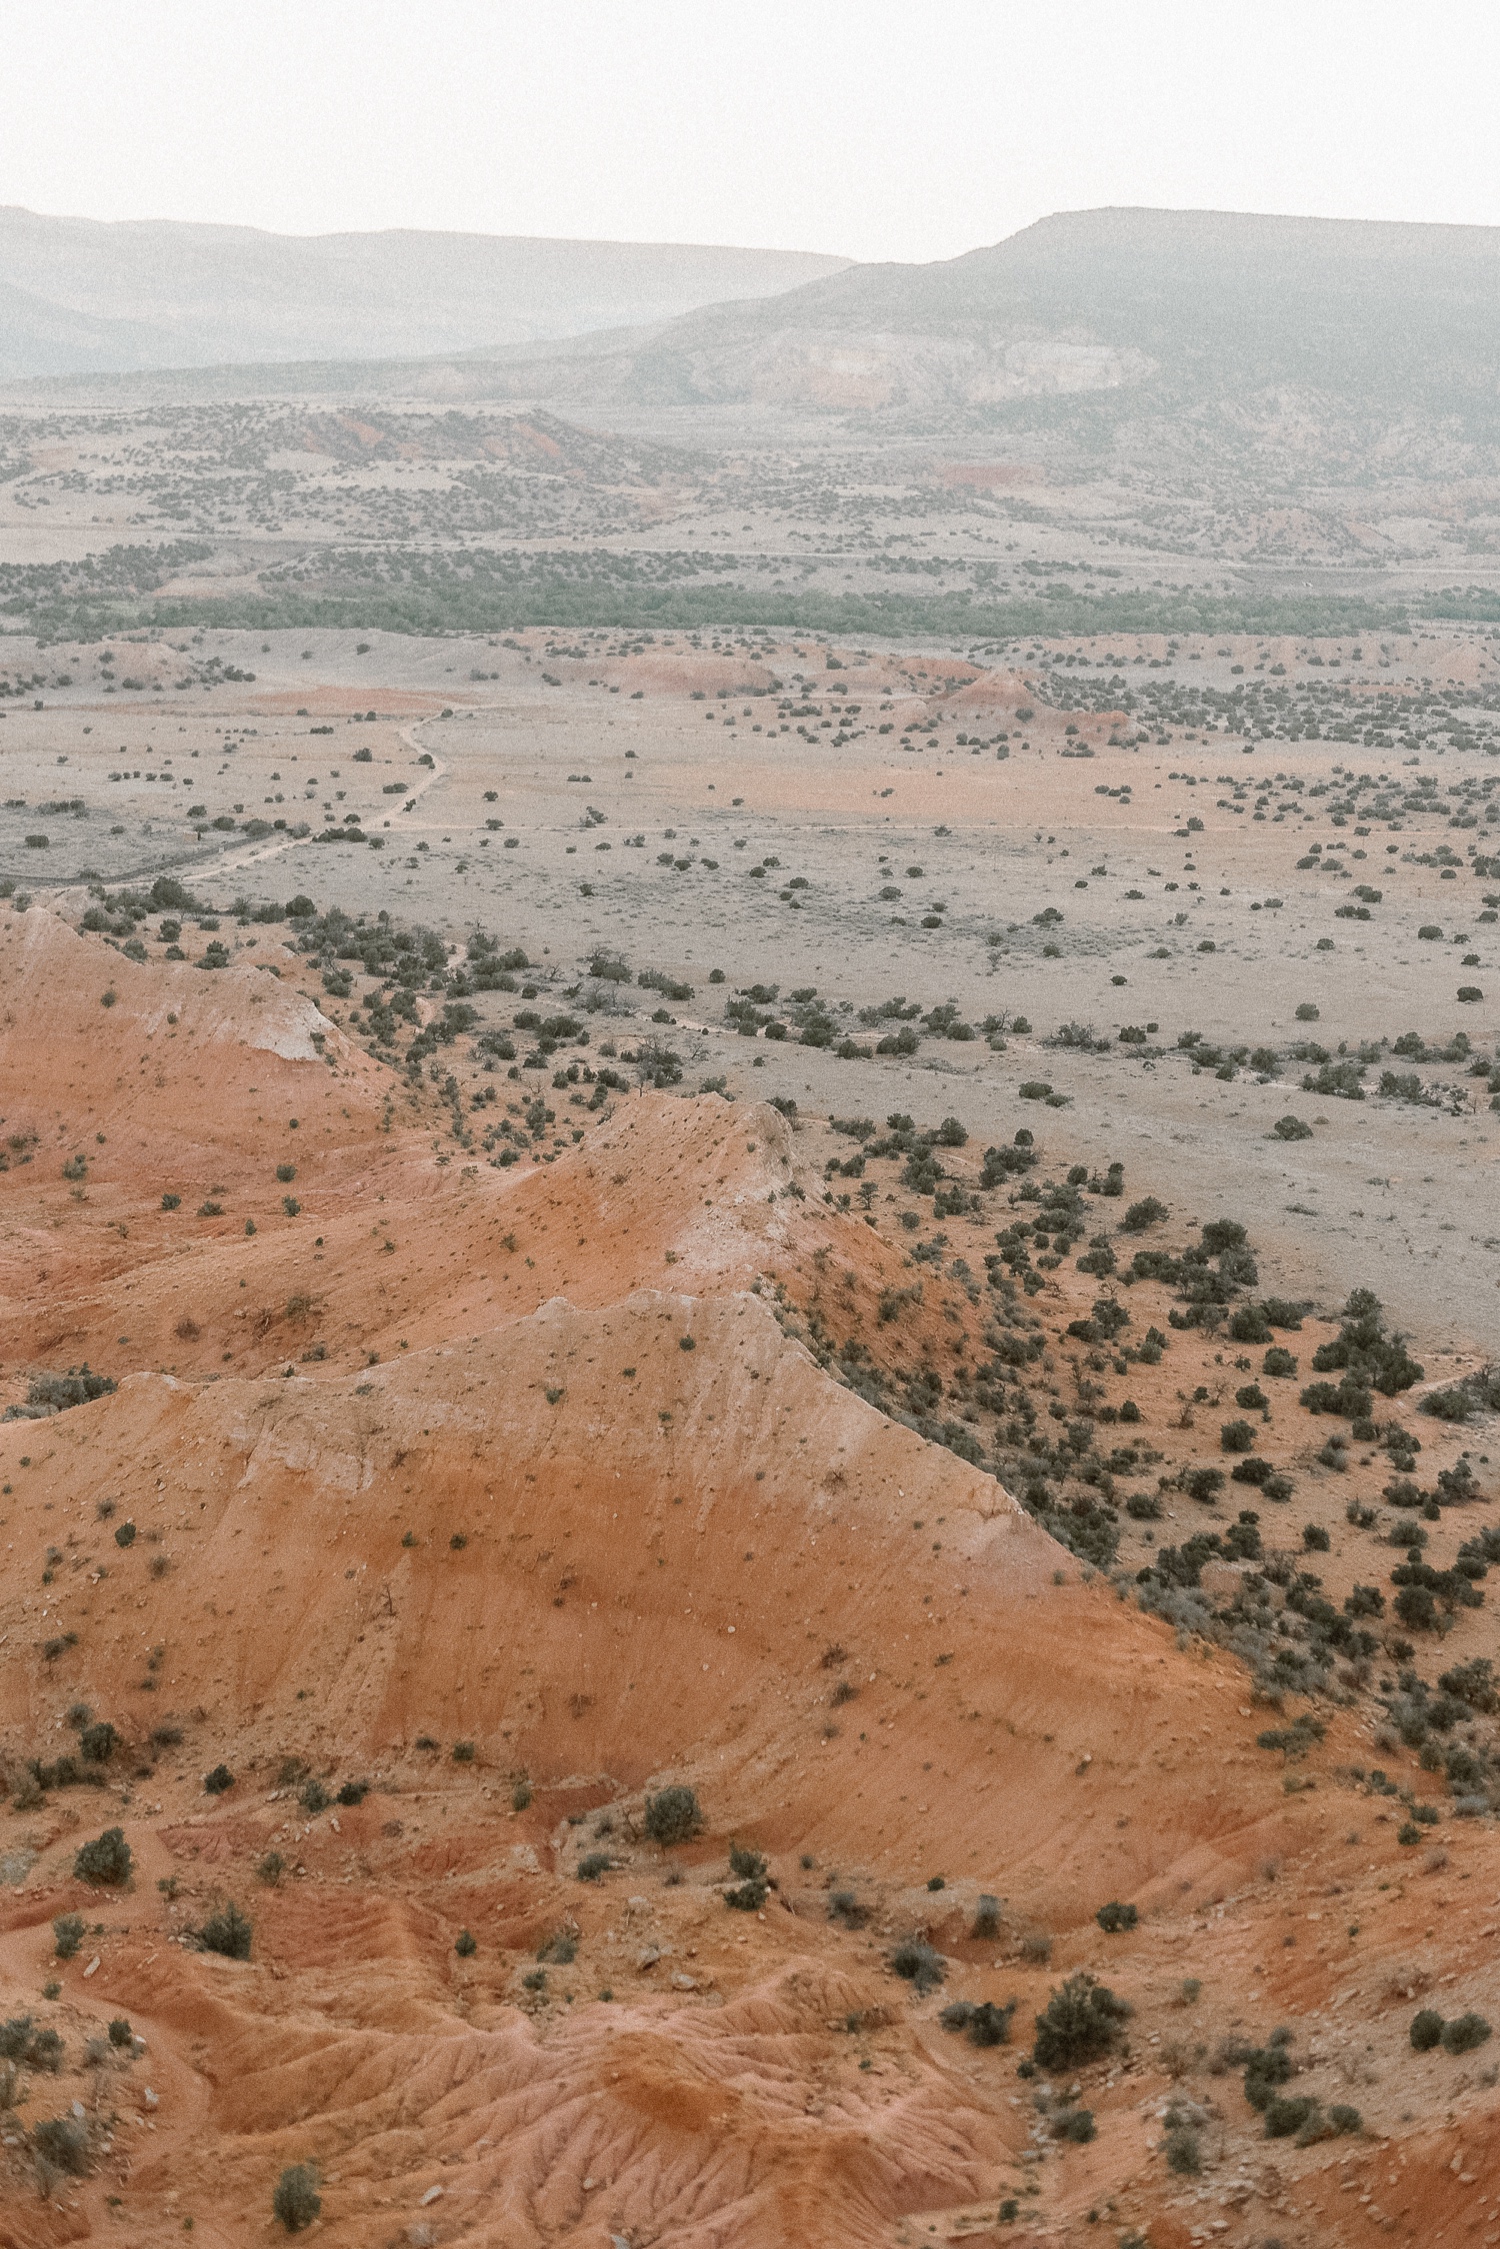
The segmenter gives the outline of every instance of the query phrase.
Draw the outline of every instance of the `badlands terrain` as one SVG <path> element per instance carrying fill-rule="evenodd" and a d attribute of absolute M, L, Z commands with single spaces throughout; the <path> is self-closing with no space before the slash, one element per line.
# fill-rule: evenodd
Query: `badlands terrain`
<path fill-rule="evenodd" d="M 1493 2104 L 1488 2048 L 1413 2051 L 1412 2018 L 1493 2014 L 1491 1458 L 1493 1019 L 1485 962 L 1486 640 L 1392 642 L 1385 674 L 1350 647 L 1224 643 L 1119 664 L 1136 709 L 1059 651 L 1008 667 L 814 642 L 730 646 L 525 634 L 477 643 L 202 640 L 187 691 L 169 638 L 45 653 L 73 682 L 9 707 L 4 990 L 3 1725 L 4 2240 L 259 2238 L 284 2171 L 314 2169 L 321 2231 L 348 2242 L 1134 2241 L 1484 2238 Z M 1387 754 L 1179 727 L 1190 691 L 1315 694 L 1338 658 L 1370 708 L 1432 706 Z M 1052 2048 L 1036 2025 L 1080 1975 L 1130 2007 Z M 129 1872 L 91 1883 L 80 1848 L 118 1828 Z M 1288 2069 L 1269 2139 L 1252 2056 Z"/>
<path fill-rule="evenodd" d="M 941 269 L 863 269 L 602 337 L 420 361 L 97 375 L 9 392 L 0 435 L 0 2243 L 239 2248 L 303 2229 L 351 2249 L 726 2249 L 1495 2243 L 1497 2133 L 1500 1450 L 1500 620 L 1487 237 L 1087 213 Z M 1424 304 L 1431 361 L 1390 378 L 1410 304 Z M 1215 298 L 1230 226 L 1243 287 Z"/>

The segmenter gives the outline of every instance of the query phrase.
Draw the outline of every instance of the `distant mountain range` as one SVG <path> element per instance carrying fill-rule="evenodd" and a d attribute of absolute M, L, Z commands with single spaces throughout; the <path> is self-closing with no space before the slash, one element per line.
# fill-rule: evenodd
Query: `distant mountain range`
<path fill-rule="evenodd" d="M 1024 402 L 1120 392 L 1145 409 L 1253 401 L 1259 419 L 1280 399 L 1286 415 L 1447 418 L 1467 434 L 1500 429 L 1500 229 L 1328 221 L 1199 212 L 1109 209 L 1052 216 L 994 246 L 932 265 L 855 265 L 769 300 L 695 310 L 642 336 L 590 338 L 565 348 L 507 353 L 491 378 L 514 395 L 666 406 L 734 404 L 855 409 L 879 415 L 1000 415 Z"/>
<path fill-rule="evenodd" d="M 703 304 L 779 292 L 839 270 L 848 261 L 816 254 L 690 245 L 614 243 L 409 231 L 293 237 L 244 228 L 165 222 L 108 223 L 48 216 L 0 207 L 0 377 L 15 378 L 284 361 L 413 359 L 668 320 Z"/>
<path fill-rule="evenodd" d="M 72 380 L 70 395 L 125 403 L 260 395 L 545 402 L 623 421 L 711 410 L 720 431 L 751 409 L 849 416 L 887 430 L 1024 434 L 1098 462 L 1111 448 L 1234 472 L 1254 460 L 1273 475 L 1322 461 L 1343 476 L 1441 472 L 1500 444 L 1500 229 L 1331 221 L 1206 212 L 1109 209 L 1054 215 L 993 246 L 930 265 L 856 264 L 776 253 L 412 235 L 343 236 L 306 242 L 221 228 L 98 227 L 0 212 L 0 367 L 147 368 L 171 348 L 179 370 Z"/>

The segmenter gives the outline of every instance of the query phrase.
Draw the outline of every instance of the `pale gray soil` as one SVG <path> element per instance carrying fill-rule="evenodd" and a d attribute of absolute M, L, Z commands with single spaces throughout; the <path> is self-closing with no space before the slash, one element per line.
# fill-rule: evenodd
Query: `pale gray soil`
<path fill-rule="evenodd" d="M 1495 1055 L 1500 953 L 1478 878 L 1415 863 L 1448 840 L 1448 806 L 1342 832 L 1306 792 L 1340 766 L 1399 774 L 1411 752 L 1316 741 L 1183 740 L 1111 748 L 1087 715 L 1027 700 L 1046 673 L 996 674 L 994 709 L 913 693 L 890 655 L 836 673 L 860 713 L 843 742 L 776 707 L 834 709 L 820 646 L 808 638 L 752 656 L 676 647 L 643 657 L 547 655 L 545 635 L 499 644 L 381 638 L 360 658 L 349 633 L 210 634 L 182 660 L 163 645 L 117 645 L 117 678 L 136 664 L 147 685 L 104 701 L 91 651 L 45 651 L 48 670 L 75 661 L 77 683 L 0 719 L 0 822 L 0 873 L 37 894 L 92 867 L 110 885 L 171 868 L 221 908 L 239 893 L 411 917 L 461 937 L 476 924 L 527 950 L 557 1005 L 597 945 L 693 985 L 653 1028 L 658 993 L 613 987 L 622 1019 L 593 1018 L 594 1046 L 657 1035 L 682 1057 L 688 1087 L 723 1075 L 731 1091 L 791 1097 L 809 1112 L 960 1118 L 980 1145 L 1030 1126 L 1056 1155 L 1125 1163 L 1130 1194 L 1160 1193 L 1182 1217 L 1237 1216 L 1249 1224 L 1268 1281 L 1331 1305 L 1357 1284 L 1373 1287 L 1427 1353 L 1500 1344 L 1500 1117 L 1468 1063 L 1380 1057 L 1364 1070 L 1364 1101 L 1305 1093 L 1292 1042 L 1312 1037 L 1331 1053 L 1416 1030 L 1431 1048 L 1462 1030 L 1484 1058 Z M 924 1034 L 916 1058 L 855 1059 L 726 1027 L 722 1002 L 753 983 L 816 990 L 846 1034 L 865 1047 L 894 1025 L 859 1026 L 857 1012 L 900 994 L 926 1011 L 949 999 L 974 1028 L 999 1017 L 1001 1049 Z M 353 810 L 384 849 L 243 835 L 248 818 L 339 824 Z M 1198 1070 L 1176 1043 L 1185 1030 L 1228 1047 L 1275 1048 L 1276 1072 Z M 1217 806 L 1244 772 L 1303 780 L 1300 798 L 1273 786 L 1264 821 Z M 1488 644 L 1459 638 L 1421 649 L 1423 671 L 1488 676 Z M 1426 748 L 1421 763 L 1447 786 L 1494 773 L 1483 748 Z M 1417 1073 L 1436 1107 L 1378 1097 L 1381 1069 Z M 171 686 L 214 655 L 254 684 Z M 943 716 L 932 747 L 902 750 L 899 729 L 918 713 Z M 1048 1043 L 1066 1022 L 1093 1027 L 1108 1049 L 1082 1052 Z M 1295 868 L 1312 842 L 1345 844 L 1345 870 Z M 1366 922 L 1336 917 L 1362 879 L 1382 891 Z M 485 1021 L 509 1022 L 517 1000 L 493 993 L 477 1001 Z M 1098 746 L 1092 758 L 1063 757 L 1072 723 Z M 1289 1112 L 1313 1128 L 1293 1144 L 1271 1134 Z M 198 841 L 187 812 L 237 822 Z M 1067 1107 L 1019 1097 L 1028 1082 L 1046 1082 Z M 1142 1058 L 1116 1035 L 1154 1023 Z M 972 729 L 988 745 L 977 757 L 953 738 Z M 194 956 L 205 942 L 189 920 L 182 944 Z M 1096 793 L 1129 781 L 1133 801 Z M 84 812 L 42 812 L 81 796 Z M 781 697 L 747 692 L 778 677 Z"/>

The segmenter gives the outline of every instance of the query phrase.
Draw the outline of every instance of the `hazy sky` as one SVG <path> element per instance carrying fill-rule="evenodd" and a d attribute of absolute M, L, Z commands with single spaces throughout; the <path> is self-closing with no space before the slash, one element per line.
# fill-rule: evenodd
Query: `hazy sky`
<path fill-rule="evenodd" d="M 1495 125 L 1500 79 L 1500 7 L 1488 0 L 987 0 L 578 0 L 0 0 L 7 91 L 0 145 L 0 202 L 100 218 L 166 217 L 241 223 L 294 232 L 401 227 L 802 247 L 872 258 L 938 258 L 998 239 L 1051 210 L 1123 203 L 1500 224 Z"/>

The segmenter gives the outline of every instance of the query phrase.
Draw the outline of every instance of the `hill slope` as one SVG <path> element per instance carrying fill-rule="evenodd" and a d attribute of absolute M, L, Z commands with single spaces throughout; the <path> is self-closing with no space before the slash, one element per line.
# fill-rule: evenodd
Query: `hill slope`
<path fill-rule="evenodd" d="M 325 357 L 355 360 L 422 355 L 669 318 L 699 304 L 781 290 L 840 267 L 842 260 L 814 254 L 690 245 L 619 244 L 408 231 L 292 238 L 246 228 L 149 221 L 110 224 L 42 215 L 11 206 L 0 210 L 0 290 L 6 311 L 0 347 L 0 374 L 9 377 Z"/>
<path fill-rule="evenodd" d="M 855 266 L 763 304 L 712 307 L 607 349 L 512 356 L 502 378 L 513 394 L 614 400 L 639 406 L 744 403 L 861 408 L 897 417 L 945 412 L 1016 413 L 1030 401 L 1051 426 L 1059 396 L 1117 392 L 1121 411 L 1218 406 L 1265 415 L 1283 392 L 1315 416 L 1359 416 L 1419 424 L 1450 416 L 1475 433 L 1492 435 L 1500 422 L 1495 364 L 1500 341 L 1500 230 L 1123 209 L 1057 214 L 998 244 L 940 264 Z"/>
<path fill-rule="evenodd" d="M 1269 1757 L 1244 1671 L 1080 1569 L 989 1475 L 878 1410 L 825 1372 L 757 1284 L 770 1255 L 802 1249 L 850 1282 L 898 1278 L 902 1260 L 860 1217 L 821 1202 L 780 1116 L 758 1104 L 634 1094 L 557 1161 L 453 1171 L 418 1093 L 345 1039 L 281 973 L 137 963 L 33 909 L 3 924 L 7 1084 L 0 1213 L 5 1363 L 112 1340 L 118 1389 L 51 1415 L 0 1424 L 0 2018 L 0 2246 L 103 2239 L 141 2249 L 188 2225 L 221 2249 L 262 2240 L 282 2170 L 314 2165 L 325 2236 L 341 2248 L 655 2241 L 674 2249 L 886 2249 L 934 2236 L 979 2247 L 1073 2238 L 1106 2206 L 1116 2234 L 1185 2249 L 1199 2193 L 1293 2242 L 1362 2240 L 1373 2208 L 1408 2242 L 1457 2220 L 1496 2135 L 1484 2077 L 1408 2043 L 1412 1996 L 1443 1970 L 1445 2008 L 1494 2003 L 1492 1827 L 1455 1821 L 1419 1875 L 1364 1764 L 1366 1721 L 1350 1707 Z M 1269 2152 L 1227 2060 L 1285 2020 L 1312 2131 Z M 1014 2056 L 1067 1976 L 1099 1973 L 1122 2001 L 1099 2039 L 1018 2083 Z M 169 1229 L 159 1184 L 192 1166 L 229 1207 Z M 1351 2088 L 1402 2149 L 1398 2174 L 1349 2125 Z M 651 1800 L 689 1787 L 702 1817 L 668 1833 Z M 131 1858 L 78 1865 L 79 1844 L 114 1831 Z M 302 1207 L 273 1217 L 289 1154 Z M 1174 2131 L 1210 2175 L 1167 2163 Z"/>

